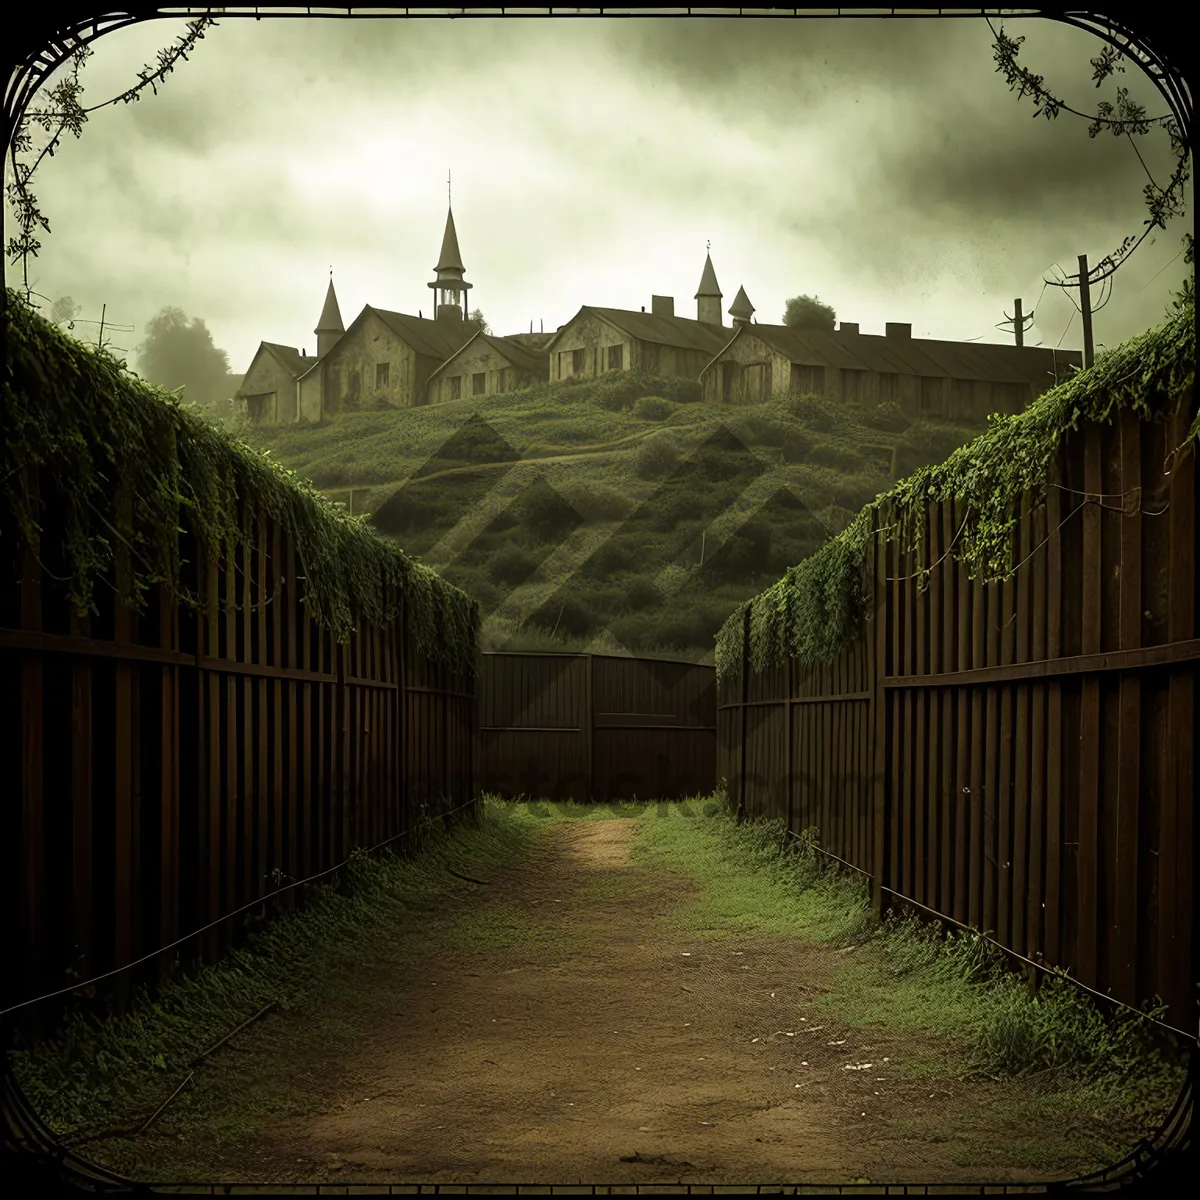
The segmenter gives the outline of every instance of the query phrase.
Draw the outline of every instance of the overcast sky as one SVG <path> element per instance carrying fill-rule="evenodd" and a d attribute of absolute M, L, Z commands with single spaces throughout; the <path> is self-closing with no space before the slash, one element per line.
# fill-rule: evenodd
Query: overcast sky
<path fill-rule="evenodd" d="M 30 273 L 36 292 L 73 296 L 88 317 L 137 327 L 114 341 L 133 351 L 150 317 L 169 304 L 204 319 L 240 374 L 263 339 L 315 350 L 314 332 L 331 266 L 345 324 L 366 305 L 431 315 L 433 274 L 446 218 L 447 172 L 453 172 L 453 208 L 472 298 L 498 334 L 557 328 L 585 304 L 638 309 L 655 293 L 675 296 L 677 314 L 693 317 L 707 240 L 727 309 L 742 284 L 763 323 L 779 321 L 788 296 L 814 293 L 868 333 L 882 333 L 885 321 L 912 322 L 914 336 L 1011 341 L 997 327 L 1018 295 L 1037 316 L 1026 343 L 1081 347 L 1080 322 L 1066 293 L 1041 285 L 1055 265 L 1074 273 L 1080 252 L 1096 261 L 1143 227 L 1145 171 L 1128 139 L 1087 137 L 1087 121 L 1065 113 L 1048 123 L 995 72 L 988 26 L 982 19 L 535 18 L 223 19 L 155 95 L 100 111 L 37 172 L 34 190 L 53 229 Z M 1110 345 L 1159 321 L 1186 268 L 1177 254 L 1191 214 L 1145 245 L 1115 277 L 1110 303 L 1095 316 L 1096 342 Z M 1097 91 L 1089 78 L 1100 41 L 1044 18 L 1005 22 L 1008 33 L 1027 35 L 1020 59 L 1072 106 L 1088 112 L 1117 85 Z M 158 19 L 101 38 L 82 74 L 85 106 L 120 93 L 185 24 Z M 1137 139 L 1146 167 L 1164 184 L 1172 163 L 1165 133 Z M 1155 116 L 1167 110 L 1152 84 L 1134 67 L 1116 79 Z M 6 262 L 7 282 L 19 285 L 19 269 Z"/>

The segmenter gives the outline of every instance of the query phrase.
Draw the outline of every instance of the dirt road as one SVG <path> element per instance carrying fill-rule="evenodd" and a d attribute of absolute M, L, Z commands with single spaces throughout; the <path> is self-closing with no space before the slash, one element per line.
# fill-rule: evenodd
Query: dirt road
<path fill-rule="evenodd" d="M 630 860 L 632 820 L 571 821 L 551 829 L 537 857 L 491 876 L 464 901 L 482 934 L 532 930 L 524 940 L 445 951 L 404 977 L 364 977 L 363 986 L 388 990 L 390 1015 L 353 1052 L 272 1064 L 304 1086 L 321 1084 L 322 1105 L 260 1125 L 252 1148 L 213 1148 L 208 1179 L 251 1182 L 596 1183 L 767 1183 L 1044 1178 L 1057 1173 L 966 1170 L 944 1136 L 914 1136 L 909 1119 L 928 1101 L 987 1138 L 986 1116 L 972 1120 L 965 1083 L 894 1076 L 892 1069 L 917 1050 L 913 1036 L 855 1034 L 805 1006 L 826 989 L 841 960 L 830 948 L 752 937 L 703 939 L 678 933 L 662 916 L 689 895 L 690 883 Z"/>

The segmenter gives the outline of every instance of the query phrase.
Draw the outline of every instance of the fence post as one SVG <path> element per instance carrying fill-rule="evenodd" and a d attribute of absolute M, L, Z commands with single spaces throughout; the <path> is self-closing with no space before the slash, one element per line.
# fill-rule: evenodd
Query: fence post
<path fill-rule="evenodd" d="M 880 515 L 877 510 L 872 519 L 873 529 L 872 569 L 873 621 L 871 652 L 869 656 L 871 721 L 870 725 L 872 744 L 868 759 L 872 764 L 873 843 L 872 848 L 872 906 L 876 917 L 881 919 L 886 907 L 884 878 L 888 857 L 886 852 L 887 816 L 886 760 L 887 754 L 887 706 L 883 683 L 887 669 L 887 587 L 886 554 L 880 543 Z"/>
<path fill-rule="evenodd" d="M 593 654 L 587 653 L 585 660 L 585 708 L 584 717 L 587 790 L 586 801 L 590 803 L 594 798 L 595 783 L 594 778 L 594 702 L 593 679 Z"/>
<path fill-rule="evenodd" d="M 740 777 L 736 810 L 736 818 L 739 823 L 743 818 L 745 810 L 745 796 L 747 767 L 748 708 L 750 657 L 750 606 L 746 607 L 743 619 L 743 632 L 741 662 L 741 732 Z"/>

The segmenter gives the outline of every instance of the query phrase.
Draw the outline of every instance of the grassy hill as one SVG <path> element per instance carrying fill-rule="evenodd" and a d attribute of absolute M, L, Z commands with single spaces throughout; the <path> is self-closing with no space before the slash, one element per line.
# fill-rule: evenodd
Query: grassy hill
<path fill-rule="evenodd" d="M 598 649 L 711 661 L 714 636 L 729 613 L 837 533 L 864 504 L 920 464 L 938 462 L 983 430 L 981 426 L 912 423 L 893 409 L 849 409 L 817 397 L 797 397 L 750 406 L 707 406 L 698 401 L 698 384 L 621 374 L 573 383 L 545 384 L 509 395 L 413 409 L 349 414 L 330 424 L 253 428 L 246 436 L 372 523 L 481 602 L 487 649 Z"/>

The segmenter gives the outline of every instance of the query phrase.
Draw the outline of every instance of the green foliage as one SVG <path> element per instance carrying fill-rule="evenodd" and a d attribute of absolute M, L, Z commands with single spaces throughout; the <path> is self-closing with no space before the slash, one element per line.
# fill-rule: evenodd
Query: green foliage
<path fill-rule="evenodd" d="M 661 421 L 672 415 L 675 406 L 669 401 L 662 397 L 656 396 L 645 396 L 639 398 L 634 405 L 634 415 L 644 420 Z"/>
<path fill-rule="evenodd" d="M 794 419 L 807 429 L 819 432 L 829 432 L 839 423 L 840 414 L 836 404 L 826 397 L 812 394 L 799 394 L 788 397 L 788 409 Z"/>
<path fill-rule="evenodd" d="M 739 675 L 744 614 L 750 613 L 751 669 L 756 672 L 793 656 L 805 665 L 830 661 L 858 632 L 867 602 L 866 564 L 875 530 L 903 548 L 918 545 L 920 520 L 930 503 L 955 499 L 965 516 L 956 554 L 972 580 L 993 581 L 1009 577 L 1013 569 L 1011 536 L 1021 495 L 1027 489 L 1040 498 L 1059 447 L 1065 437 L 1085 423 L 1108 423 L 1124 408 L 1152 421 L 1193 385 L 1195 357 L 1195 301 L 1183 303 L 1163 325 L 1135 337 L 1096 359 L 1095 365 L 1049 391 L 1019 414 L 993 416 L 988 432 L 954 452 L 943 464 L 924 467 L 866 505 L 843 531 L 765 591 L 738 607 L 723 625 L 716 640 L 716 664 L 719 678 Z M 1200 416 L 1190 425 L 1189 442 L 1193 447 L 1200 434 Z"/>
<path fill-rule="evenodd" d="M 870 428 L 886 432 L 902 433 L 909 428 L 912 423 L 911 419 L 893 402 L 886 402 L 873 408 L 868 407 L 861 413 L 860 418 L 863 424 Z"/>
<path fill-rule="evenodd" d="M 194 317 L 190 322 L 181 309 L 166 307 L 147 323 L 145 340 L 138 348 L 137 372 L 148 382 L 171 391 L 183 389 L 186 398 L 201 404 L 227 401 L 236 389 L 230 377 L 228 354 L 215 346 L 211 333 L 203 320 Z"/>
<path fill-rule="evenodd" d="M 756 415 L 748 415 L 735 422 L 732 427 L 736 433 L 747 445 L 754 446 L 779 447 L 784 445 L 789 430 L 780 420 Z"/>
<path fill-rule="evenodd" d="M 186 584 L 178 535 L 183 524 L 196 539 L 199 560 L 220 557 L 243 543 L 259 517 L 278 521 L 294 542 L 304 570 L 306 607 L 341 642 L 357 628 L 393 620 L 404 600 L 418 645 L 431 658 L 459 671 L 472 671 L 477 660 L 478 610 L 474 602 L 275 461 L 191 414 L 175 397 L 135 379 L 108 353 L 84 346 L 41 318 L 17 293 L 8 290 L 7 357 L 2 433 L 5 495 L 20 537 L 31 546 L 39 545 L 41 500 L 31 490 L 30 471 L 40 469 L 44 479 L 53 479 L 61 497 L 68 598 L 81 615 L 93 610 L 94 581 L 112 565 L 113 539 L 127 541 L 132 551 L 131 605 L 142 607 L 148 587 L 161 584 L 168 598 L 203 612 L 207 597 L 194 594 Z M 129 496 L 133 518 L 130 529 L 116 530 L 109 522 L 113 485 Z"/>
<path fill-rule="evenodd" d="M 598 485 L 588 485 L 575 488 L 571 497 L 573 506 L 589 520 L 604 521 L 614 521 L 623 519 L 629 513 L 631 506 L 629 499 L 614 489 Z"/>
<path fill-rule="evenodd" d="M 787 431 L 784 441 L 783 448 L 784 461 L 790 463 L 806 462 L 813 447 L 813 442 L 810 436 L 798 429 L 792 428 Z"/>
<path fill-rule="evenodd" d="M 836 325 L 836 312 L 831 306 L 820 301 L 818 297 L 803 295 L 789 299 L 786 303 L 783 319 L 783 324 L 792 328 L 820 330 L 833 332 Z"/>
<path fill-rule="evenodd" d="M 671 473 L 679 463 L 680 453 L 673 440 L 662 434 L 657 434 L 643 441 L 636 453 L 636 472 L 641 479 L 651 480 L 661 478 Z"/>

